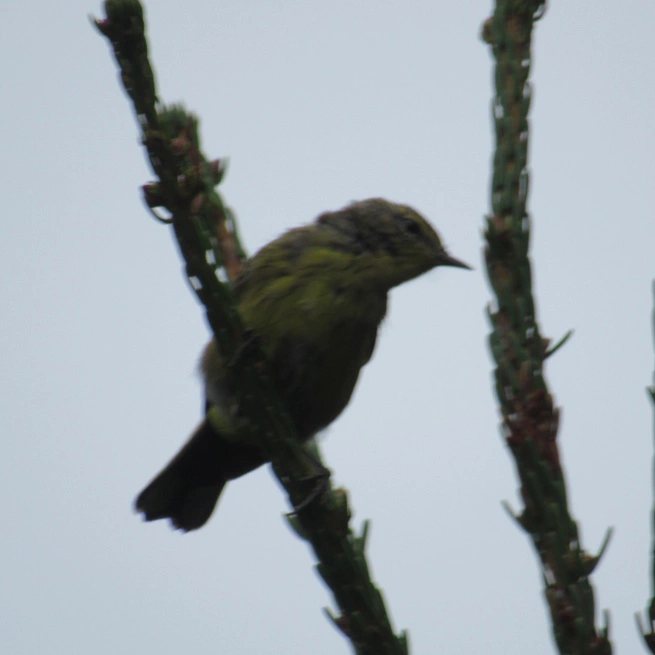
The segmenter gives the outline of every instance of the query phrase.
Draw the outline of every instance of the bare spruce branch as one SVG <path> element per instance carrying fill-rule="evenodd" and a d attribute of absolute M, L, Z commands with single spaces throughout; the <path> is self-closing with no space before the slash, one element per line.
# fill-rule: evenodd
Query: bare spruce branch
<path fill-rule="evenodd" d="M 164 106 L 158 99 L 153 71 L 149 61 L 143 9 L 138 0 L 108 0 L 105 4 L 106 18 L 95 22 L 98 29 L 110 42 L 120 70 L 121 81 L 133 104 L 151 165 L 158 179 L 143 188 L 144 199 L 153 212 L 158 208 L 165 208 L 170 216 L 159 219 L 171 223 L 186 265 L 186 273 L 193 289 L 206 309 L 206 315 L 224 360 L 233 362 L 234 374 L 240 389 L 240 404 L 260 435 L 261 445 L 270 456 L 274 472 L 285 489 L 293 506 L 299 506 L 308 494 L 303 480 L 314 473 L 294 433 L 294 429 L 270 381 L 264 357 L 244 327 L 234 305 L 229 283 L 238 273 L 243 252 L 237 237 L 234 218 L 215 189 L 225 170 L 220 161 L 209 162 L 201 151 L 197 118 L 179 106 Z M 295 516 L 291 522 L 298 533 L 309 542 L 319 561 L 317 569 L 333 594 L 341 614 L 332 621 L 351 642 L 357 655 L 408 655 L 406 634 L 394 635 L 381 594 L 370 578 L 364 551 L 366 533 L 357 537 L 349 526 L 350 512 L 345 491 L 333 489 L 329 488 Z"/>
<path fill-rule="evenodd" d="M 651 522 L 652 538 L 651 553 L 652 557 L 651 566 L 651 590 L 652 596 L 650 600 L 646 614 L 648 630 L 644 628 L 639 614 L 636 614 L 636 620 L 638 629 L 644 639 L 645 644 L 651 653 L 655 653 L 655 504 L 651 512 Z M 649 386 L 646 390 L 651 401 L 655 405 L 655 386 Z M 652 481 L 653 485 L 654 503 L 655 501 L 655 459 L 654 457 L 652 471 L 653 479 Z M 652 318 L 653 334 L 655 338 L 655 303 Z M 655 302 L 655 281 L 652 285 L 653 298 Z M 655 375 L 654 377 L 654 385 L 655 385 Z"/>
<path fill-rule="evenodd" d="M 531 58 L 531 39 L 534 22 L 544 14 L 545 2 L 536 0 L 496 0 L 494 14 L 483 26 L 483 38 L 490 45 L 495 60 L 493 114 L 496 140 L 491 193 L 491 213 L 486 220 L 486 242 L 485 255 L 488 277 L 495 295 L 495 304 L 488 310 L 492 331 L 489 338 L 491 350 L 496 363 L 495 376 L 496 391 L 501 410 L 503 435 L 516 463 L 524 507 L 515 520 L 529 534 L 540 560 L 556 643 L 561 654 L 611 654 L 607 623 L 602 629 L 596 629 L 594 597 L 589 577 L 598 563 L 607 541 L 598 556 L 590 556 L 582 548 L 576 523 L 571 516 L 567 504 L 566 489 L 557 443 L 559 414 L 544 377 L 544 361 L 551 353 L 548 340 L 542 337 L 537 320 L 529 256 L 530 220 L 526 207 L 529 186 L 528 161 L 528 115 L 531 98 L 529 78 Z"/>

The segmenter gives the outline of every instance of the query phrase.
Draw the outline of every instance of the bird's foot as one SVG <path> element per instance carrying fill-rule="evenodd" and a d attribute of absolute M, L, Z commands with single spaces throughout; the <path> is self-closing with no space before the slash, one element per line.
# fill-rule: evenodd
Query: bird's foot
<path fill-rule="evenodd" d="M 321 468 L 314 473 L 298 480 L 299 483 L 314 483 L 313 488 L 302 501 L 294 506 L 293 511 L 287 515 L 294 516 L 301 512 L 324 493 L 328 487 L 331 474 L 330 470 L 312 458 L 315 465 L 318 464 Z"/>

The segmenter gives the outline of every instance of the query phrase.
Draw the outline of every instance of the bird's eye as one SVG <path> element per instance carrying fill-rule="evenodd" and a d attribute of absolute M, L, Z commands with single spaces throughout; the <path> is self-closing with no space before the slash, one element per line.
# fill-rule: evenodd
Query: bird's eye
<path fill-rule="evenodd" d="M 405 230 L 411 234 L 417 235 L 421 232 L 419 224 L 414 220 L 408 217 L 402 217 L 401 221 Z"/>

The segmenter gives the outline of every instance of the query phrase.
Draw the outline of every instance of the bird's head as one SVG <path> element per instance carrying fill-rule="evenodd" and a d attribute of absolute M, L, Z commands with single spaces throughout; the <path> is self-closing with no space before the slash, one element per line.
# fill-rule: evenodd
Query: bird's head
<path fill-rule="evenodd" d="M 388 289 L 408 281 L 437 266 L 449 266 L 470 269 L 468 265 L 450 255 L 444 247 L 438 234 L 425 218 L 409 206 L 395 203 L 379 198 L 375 198 L 352 203 L 340 211 L 324 214 L 318 219 L 319 223 L 327 224 L 342 234 L 344 246 L 361 260 L 363 276 L 377 280 Z"/>

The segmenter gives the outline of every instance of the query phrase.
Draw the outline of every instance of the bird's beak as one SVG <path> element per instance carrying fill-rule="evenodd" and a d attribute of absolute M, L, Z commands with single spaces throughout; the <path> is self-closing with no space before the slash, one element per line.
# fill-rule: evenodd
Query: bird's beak
<path fill-rule="evenodd" d="M 448 254 L 445 250 L 441 250 L 438 256 L 438 266 L 446 266 L 462 268 L 470 270 L 473 270 L 472 267 Z"/>

